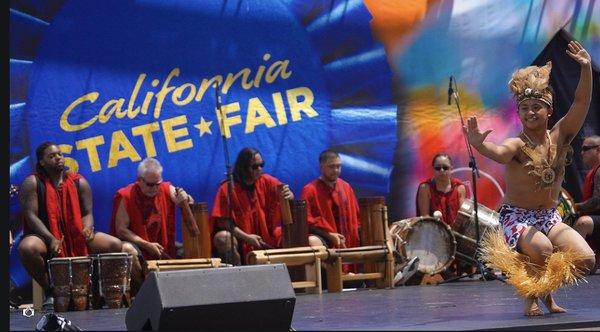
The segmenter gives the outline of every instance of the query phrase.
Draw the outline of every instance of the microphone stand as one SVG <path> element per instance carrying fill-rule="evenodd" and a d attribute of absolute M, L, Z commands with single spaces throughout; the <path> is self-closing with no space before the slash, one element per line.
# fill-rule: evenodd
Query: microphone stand
<path fill-rule="evenodd" d="M 219 83 L 215 81 L 215 95 L 216 105 L 220 120 L 219 123 L 223 144 L 225 165 L 226 169 L 227 193 L 227 208 L 228 206 L 227 219 L 225 222 L 225 228 L 230 234 L 230 250 L 227 255 L 226 259 L 231 262 L 232 265 L 235 265 L 235 258 L 234 235 L 235 223 L 233 219 L 233 194 L 234 182 L 232 168 L 230 162 L 227 140 L 223 121 L 224 117 L 221 106 L 220 87 Z"/>
<path fill-rule="evenodd" d="M 476 272 L 471 273 L 463 276 L 457 276 L 438 283 L 439 284 L 445 283 L 461 279 L 467 277 L 472 277 L 478 270 L 483 281 L 496 279 L 505 282 L 504 278 L 497 276 L 486 267 L 477 256 L 480 246 L 480 233 L 478 211 L 477 188 L 477 179 L 480 175 L 474 156 L 471 145 L 470 145 L 466 136 L 463 131 L 463 136 L 469 157 L 469 167 L 471 168 L 472 180 L 473 202 L 473 210 L 475 223 L 476 247 L 474 257 L 470 257 L 461 253 L 457 252 L 457 257 L 468 261 L 471 263 L 476 265 Z M 458 95 L 458 89 L 456 83 L 456 79 L 452 76 L 450 76 L 450 83 L 448 93 L 449 94 L 448 103 L 451 104 L 451 97 L 454 99 L 459 115 L 462 127 L 466 126 L 465 125 L 460 107 Z M 454 80 L 454 86 L 451 84 Z"/>

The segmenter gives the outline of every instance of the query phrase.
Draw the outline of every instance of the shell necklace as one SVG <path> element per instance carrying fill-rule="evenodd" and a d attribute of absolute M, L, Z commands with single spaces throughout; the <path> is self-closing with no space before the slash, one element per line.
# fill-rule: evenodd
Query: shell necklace
<path fill-rule="evenodd" d="M 536 145 L 533 142 L 524 131 L 521 132 L 527 140 L 526 144 L 522 148 L 523 151 L 532 161 L 525 163 L 525 167 L 530 167 L 534 168 L 528 173 L 541 179 L 538 183 L 542 188 L 549 187 L 554 183 L 556 176 L 556 172 L 551 166 L 551 161 L 554 161 L 556 154 L 556 146 L 552 144 L 551 138 L 548 129 L 546 132 L 546 136 L 550 144 L 548 148 L 548 152 L 545 158 L 535 150 Z"/>

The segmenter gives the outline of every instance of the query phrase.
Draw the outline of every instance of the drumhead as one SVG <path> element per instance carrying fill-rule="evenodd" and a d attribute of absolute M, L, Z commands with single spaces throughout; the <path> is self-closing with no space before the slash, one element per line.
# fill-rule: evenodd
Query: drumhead
<path fill-rule="evenodd" d="M 48 259 L 48 264 L 52 265 L 53 264 L 70 264 L 71 258 L 67 257 L 60 257 L 56 258 L 53 258 L 49 260 Z"/>
<path fill-rule="evenodd" d="M 102 253 L 104 254 L 99 254 L 96 258 L 101 260 L 112 259 L 121 259 L 130 258 L 131 256 L 131 254 L 127 253 Z"/>
<path fill-rule="evenodd" d="M 418 269 L 421 273 L 428 274 L 433 274 L 442 272 L 451 264 L 454 259 L 456 248 L 456 241 L 448 225 L 431 217 L 420 217 L 404 223 L 404 227 L 399 236 L 403 239 L 402 250 L 407 259 L 411 259 L 414 257 L 419 257 L 419 262 Z"/>

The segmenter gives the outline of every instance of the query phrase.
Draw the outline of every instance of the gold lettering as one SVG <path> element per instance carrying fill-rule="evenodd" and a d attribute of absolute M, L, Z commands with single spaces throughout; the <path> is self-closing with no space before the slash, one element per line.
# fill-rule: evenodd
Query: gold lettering
<path fill-rule="evenodd" d="M 77 150 L 86 149 L 92 172 L 96 172 L 101 170 L 101 166 L 98 155 L 97 146 L 105 144 L 104 138 L 101 134 L 97 136 L 92 137 L 85 139 L 76 141 L 76 146 Z"/>
<path fill-rule="evenodd" d="M 133 136 L 142 136 L 143 141 L 145 148 L 147 158 L 148 157 L 154 157 L 157 155 L 154 142 L 152 133 L 160 130 L 159 122 L 154 122 L 152 123 L 146 124 L 138 126 L 132 128 L 132 132 Z"/>
<path fill-rule="evenodd" d="M 275 109 L 276 114 L 278 122 L 279 125 L 283 125 L 287 124 L 287 115 L 285 111 L 285 107 L 284 105 L 283 98 L 280 92 L 277 92 L 272 94 L 272 98 L 274 103 Z"/>
<path fill-rule="evenodd" d="M 312 104 L 314 100 L 314 96 L 312 92 L 309 88 L 305 87 L 297 87 L 299 88 L 290 89 L 286 91 L 287 98 L 289 104 L 292 121 L 297 121 L 301 120 L 301 116 L 300 112 L 303 112 L 310 118 L 318 116 L 318 113 L 313 109 Z M 298 101 L 298 97 L 304 97 L 303 101 Z"/>
<path fill-rule="evenodd" d="M 161 122 L 162 124 L 164 135 L 167 145 L 168 150 L 170 153 L 186 149 L 193 147 L 193 143 L 191 139 L 186 139 L 178 142 L 177 138 L 185 137 L 189 136 L 187 127 L 177 129 L 173 129 L 175 126 L 182 125 L 187 123 L 187 118 L 184 114 L 176 117 L 164 120 Z"/>
<path fill-rule="evenodd" d="M 81 124 L 73 125 L 68 122 L 68 117 L 75 107 L 84 102 L 94 103 L 99 96 L 99 92 L 91 92 L 87 94 L 80 97 L 71 103 L 65 110 L 61 116 L 59 123 L 62 129 L 67 132 L 72 132 L 82 130 L 90 126 L 97 120 L 98 116 L 93 117 L 87 121 Z"/>
<path fill-rule="evenodd" d="M 246 134 L 254 132 L 255 127 L 258 125 L 266 125 L 267 129 L 276 126 L 274 121 L 262 103 L 259 98 L 256 97 L 249 100 L 245 131 Z"/>
<path fill-rule="evenodd" d="M 109 155 L 108 168 L 116 167 L 120 159 L 128 158 L 133 162 L 141 160 L 140 156 L 123 132 L 121 129 L 112 133 L 111 144 Z"/>
<path fill-rule="evenodd" d="M 260 85 L 260 81 L 264 72 L 265 68 L 265 66 L 264 65 L 260 65 L 257 70 L 257 72 L 254 79 L 254 87 L 257 87 L 257 89 Z M 270 58 L 270 54 L 269 53 L 265 53 L 263 56 L 263 60 L 267 62 Z"/>
<path fill-rule="evenodd" d="M 167 87 L 173 77 L 179 76 L 180 72 L 180 68 L 174 68 L 168 75 L 163 84 L 161 88 L 156 94 L 156 104 L 154 110 L 154 119 L 158 119 L 160 115 L 163 102 L 169 92 L 175 88 L 173 87 Z"/>
<path fill-rule="evenodd" d="M 277 79 L 277 76 L 281 76 L 284 80 L 290 77 L 292 73 L 291 71 L 287 72 L 286 70 L 288 65 L 289 65 L 289 60 L 284 60 L 286 61 L 277 61 L 272 64 L 268 69 L 266 73 L 266 77 L 265 80 L 267 83 L 271 83 Z"/>
<path fill-rule="evenodd" d="M 227 94 L 227 93 L 235 81 L 236 80 L 241 76 L 243 77 L 241 80 L 241 85 L 243 89 L 248 90 L 253 87 L 252 82 L 248 82 L 248 79 L 250 75 L 251 71 L 249 68 L 244 68 L 234 75 L 231 73 L 228 74 L 226 78 L 225 82 L 223 85 L 222 92 L 223 94 Z"/>
<path fill-rule="evenodd" d="M 222 86 L 222 80 L 223 80 L 221 75 L 215 75 L 215 76 L 210 79 L 211 80 L 205 79 L 203 79 L 196 95 L 195 100 L 196 101 L 198 102 L 202 100 L 204 95 L 208 88 L 213 87 L 217 82 L 219 86 Z"/>
<path fill-rule="evenodd" d="M 99 122 L 101 123 L 105 123 L 111 118 L 113 113 L 118 110 L 120 110 L 122 106 L 124 103 L 124 98 L 121 98 L 117 100 L 113 99 L 104 104 L 99 113 Z M 108 109 L 108 114 L 107 112 Z"/>
<path fill-rule="evenodd" d="M 242 122 L 240 114 L 230 117 L 227 116 L 228 114 L 240 111 L 240 104 L 237 102 L 234 103 L 228 104 L 222 106 L 222 111 L 224 115 L 224 120 L 221 116 L 220 112 L 217 110 L 215 110 L 218 120 L 221 133 L 225 134 L 226 139 L 231 137 L 230 126 L 236 125 Z"/>
<path fill-rule="evenodd" d="M 140 108 L 139 106 L 134 108 L 135 101 L 136 99 L 142 84 L 145 79 L 146 75 L 147 74 L 143 73 L 139 75 L 133 90 L 128 104 L 127 113 L 128 118 L 131 119 L 135 118 L 140 112 Z M 118 113 L 117 116 L 118 118 Z"/>
<path fill-rule="evenodd" d="M 181 106 L 187 105 L 189 103 L 194 99 L 196 92 L 196 86 L 190 83 L 186 83 L 176 88 L 173 92 L 172 98 L 172 102 L 176 105 Z M 187 87 L 191 90 L 190 91 L 185 99 L 181 100 L 179 99 Z"/>

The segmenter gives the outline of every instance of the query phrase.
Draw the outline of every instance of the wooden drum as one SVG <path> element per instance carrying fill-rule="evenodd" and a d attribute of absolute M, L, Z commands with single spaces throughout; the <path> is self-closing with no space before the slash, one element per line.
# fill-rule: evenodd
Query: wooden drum
<path fill-rule="evenodd" d="M 184 212 L 182 213 L 183 221 L 182 226 L 182 230 L 184 254 L 184 258 L 208 258 L 212 257 L 212 245 L 207 202 L 199 202 L 197 203 L 189 204 L 190 208 L 200 232 L 199 236 L 192 235 L 187 226 L 188 221 Z"/>
<path fill-rule="evenodd" d="M 121 308 L 124 300 L 127 307 L 131 305 L 130 289 L 132 258 L 131 254 L 124 253 L 106 253 L 104 254 L 99 254 L 95 256 L 97 271 L 98 285 L 99 295 L 103 298 L 106 305 L 110 308 Z"/>
<path fill-rule="evenodd" d="M 54 312 L 61 312 L 68 311 L 72 300 L 74 310 L 86 310 L 88 307 L 89 294 L 91 282 L 91 271 L 92 273 L 91 260 L 89 257 L 80 256 L 78 257 L 56 258 L 48 260 L 48 266 L 50 283 L 53 290 L 54 302 Z"/>
<path fill-rule="evenodd" d="M 381 196 L 375 196 L 373 197 L 363 197 L 358 199 L 360 211 L 361 232 L 360 237 L 362 246 L 376 245 L 386 245 L 387 217 L 387 208 L 385 204 L 385 198 Z"/>
<path fill-rule="evenodd" d="M 291 223 L 285 224 L 285 216 L 282 234 L 282 248 L 304 247 L 308 247 L 308 234 L 307 211 L 306 200 L 284 200 L 282 203 L 282 213 L 286 215 L 285 208 L 286 210 L 285 204 L 289 205 L 291 219 Z M 306 271 L 304 266 L 288 266 L 288 270 L 292 281 L 297 282 L 295 281 L 305 280 L 307 276 Z"/>

